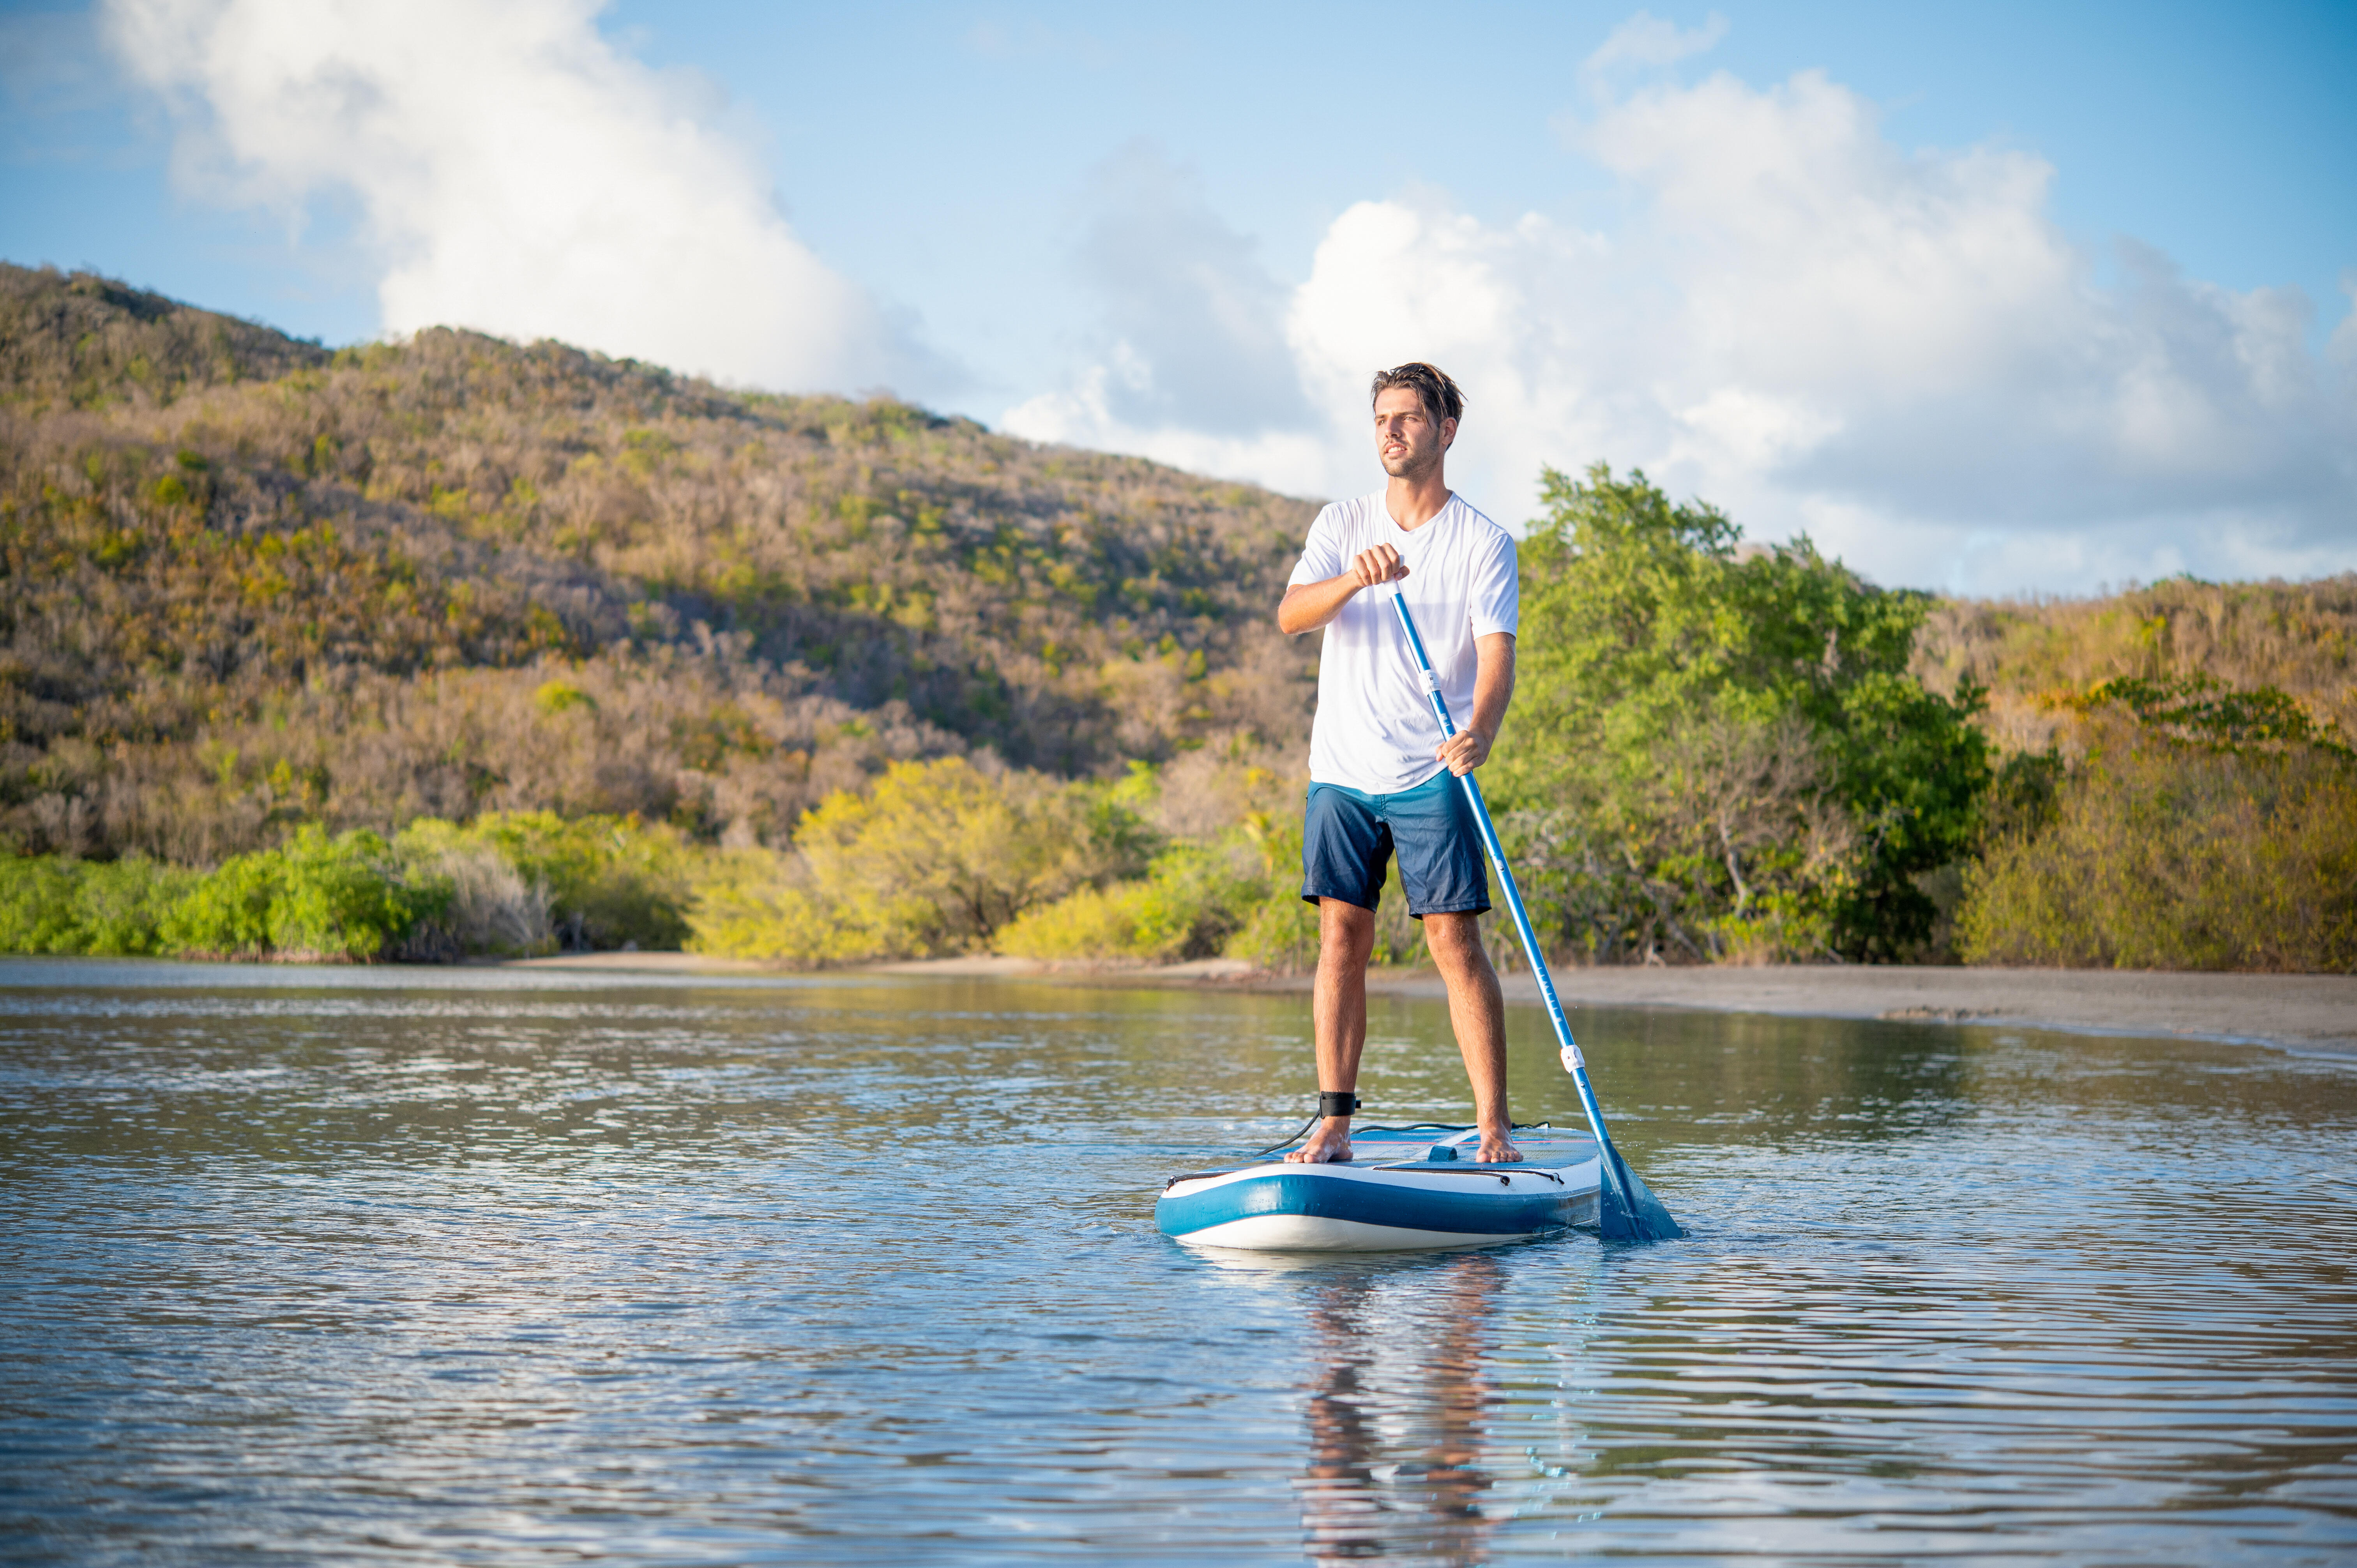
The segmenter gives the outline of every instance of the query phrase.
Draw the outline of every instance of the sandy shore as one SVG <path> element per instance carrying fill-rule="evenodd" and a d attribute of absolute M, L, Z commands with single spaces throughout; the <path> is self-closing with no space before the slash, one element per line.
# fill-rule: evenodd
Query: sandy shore
<path fill-rule="evenodd" d="M 1792 1015 L 1956 1023 L 2007 1023 L 2043 1028 L 2240 1041 L 2357 1056 L 2357 976 L 2250 974 L 1889 966 L 1749 968 L 1566 969 L 1555 974 L 1559 996 L 1569 1005 L 1697 1008 Z M 1018 959 L 967 958 L 874 966 L 870 972 L 1045 979 L 1066 983 L 1308 992 L 1308 978 L 1266 975 L 1228 960 L 1153 968 L 1076 972 Z M 764 966 L 685 953 L 592 953 L 527 961 L 526 966 L 680 973 L 761 973 Z M 1428 969 L 1376 973 L 1370 987 L 1392 994 L 1438 998 L 1445 993 L 1438 977 Z M 1537 988 L 1527 972 L 1504 979 L 1509 1001 L 1537 1005 Z"/>

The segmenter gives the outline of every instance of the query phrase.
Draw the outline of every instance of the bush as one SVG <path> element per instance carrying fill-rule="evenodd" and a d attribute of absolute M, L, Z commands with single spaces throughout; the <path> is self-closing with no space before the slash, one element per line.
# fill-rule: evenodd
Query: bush
<path fill-rule="evenodd" d="M 2250 753 L 2188 746 L 2115 718 L 2098 726 L 2095 748 L 2057 787 L 2048 820 L 2002 833 L 1967 875 L 1958 929 L 1967 962 L 2065 966 L 2304 972 L 2357 971 L 2357 768 L 2322 746 Z"/>
<path fill-rule="evenodd" d="M 81 944 L 72 950 L 97 956 L 147 956 L 166 951 L 161 930 L 169 911 L 187 897 L 200 879 L 201 873 L 136 858 L 109 863 L 82 863 L 72 898 L 71 918 Z"/>
<path fill-rule="evenodd" d="M 1267 897 L 1266 878 L 1244 845 L 1231 843 L 1220 846 L 1178 845 L 1156 857 L 1146 878 L 1103 888 L 1086 886 L 1057 902 L 1027 912 L 1000 932 L 996 948 L 1001 952 L 1043 959 L 1120 959 L 1168 962 L 1215 957 Z"/>
<path fill-rule="evenodd" d="M 279 848 L 239 856 L 197 880 L 161 921 L 159 939 L 166 951 L 224 956 L 369 960 L 384 955 L 402 942 L 419 921 L 441 915 L 448 896 L 446 888 L 409 886 L 383 838 L 364 829 L 332 837 L 311 823 Z"/>
<path fill-rule="evenodd" d="M 449 888 L 448 940 L 462 951 L 522 955 L 563 947 L 573 950 L 678 949 L 690 934 L 687 913 L 708 855 L 668 824 L 648 825 L 635 817 L 593 816 L 567 819 L 549 811 L 487 813 L 464 826 L 425 818 L 405 827 L 395 843 L 404 864 Z"/>
<path fill-rule="evenodd" d="M 107 863 L 35 857 L 0 860 L 0 952 L 137 956 L 165 951 L 159 930 L 168 911 L 199 878 L 198 874 L 136 859 Z"/>
<path fill-rule="evenodd" d="M 82 950 L 74 917 L 74 897 L 78 880 L 76 864 L 48 856 L 14 858 L 0 863 L 0 950 L 16 953 L 74 952 Z"/>
<path fill-rule="evenodd" d="M 1225 956 L 1248 962 L 1259 969 L 1279 973 L 1301 973 L 1315 968 L 1319 948 L 1319 918 L 1317 908 L 1302 899 L 1297 890 L 1274 896 L 1255 904 L 1224 948 Z"/>
<path fill-rule="evenodd" d="M 867 906 L 858 919 L 838 919 L 811 889 L 809 868 L 795 853 L 753 849 L 729 853 L 700 887 L 689 916 L 689 950 L 716 956 L 777 961 L 798 967 L 817 967 L 893 955 L 888 932 L 923 924 L 923 911 L 913 905 L 900 912 Z"/>
<path fill-rule="evenodd" d="M 986 775 L 961 758 L 892 764 L 866 792 L 837 791 L 804 815 L 788 853 L 741 852 L 702 891 L 689 919 L 696 950 L 811 965 L 986 950 L 1002 929 L 1028 910 L 1142 867 L 1152 836 L 1134 809 L 1152 779 L 1136 773 L 1122 784 L 1057 784 L 1030 774 Z"/>
<path fill-rule="evenodd" d="M 402 947 L 401 957 L 429 960 L 475 956 L 514 958 L 541 956 L 555 951 L 557 942 L 549 891 L 543 877 L 523 875 L 500 848 L 477 832 L 436 819 L 421 819 L 404 829 L 394 842 L 395 852 L 414 886 L 436 890 L 442 896 L 442 913 L 414 927 Z"/>

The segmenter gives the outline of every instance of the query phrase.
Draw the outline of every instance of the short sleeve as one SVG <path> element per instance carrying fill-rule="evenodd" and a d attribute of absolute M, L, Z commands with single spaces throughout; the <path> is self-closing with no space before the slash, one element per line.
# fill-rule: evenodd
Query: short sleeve
<path fill-rule="evenodd" d="M 1329 504 L 1320 511 L 1314 522 L 1301 555 L 1288 580 L 1288 587 L 1326 581 L 1341 575 L 1345 565 L 1341 554 L 1341 537 L 1337 507 Z"/>
<path fill-rule="evenodd" d="M 1519 588 L 1517 547 L 1511 534 L 1492 525 L 1492 538 L 1477 561 L 1472 574 L 1469 618 L 1474 637 L 1496 633 L 1519 634 Z"/>

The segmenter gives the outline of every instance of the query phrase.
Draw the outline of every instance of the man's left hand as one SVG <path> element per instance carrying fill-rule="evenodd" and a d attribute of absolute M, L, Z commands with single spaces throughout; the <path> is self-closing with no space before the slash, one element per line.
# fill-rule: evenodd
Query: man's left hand
<path fill-rule="evenodd" d="M 1447 765 L 1452 775 L 1462 777 L 1485 763 L 1491 750 L 1491 739 L 1470 728 L 1460 731 L 1437 749 L 1436 757 Z"/>

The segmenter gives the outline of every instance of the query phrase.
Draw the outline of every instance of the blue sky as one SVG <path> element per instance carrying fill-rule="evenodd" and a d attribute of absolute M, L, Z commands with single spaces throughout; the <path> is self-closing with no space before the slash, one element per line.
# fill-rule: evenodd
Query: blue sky
<path fill-rule="evenodd" d="M 898 391 L 1021 433 L 1144 453 L 1320 495 L 1372 484 L 1351 388 L 1379 358 L 1430 354 L 1461 371 L 1473 403 L 1455 477 L 1504 521 L 1528 515 L 1539 465 L 1635 464 L 1770 538 L 1804 530 L 1881 579 L 1972 591 L 2080 591 L 2136 576 L 2304 575 L 2357 566 L 2357 329 L 2347 330 L 2357 233 L 2357 5 L 1198 6 L 1179 14 L 1063 5 L 832 7 L 436 0 L 402 8 L 266 0 L 123 0 L 103 9 L 9 6 L 0 27 L 0 257 L 83 265 L 337 343 L 448 319 L 522 337 L 545 332 L 755 384 Z M 375 71 L 383 79 L 323 110 L 309 89 Z"/>

